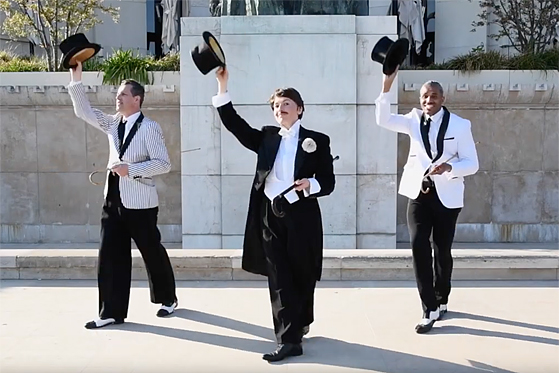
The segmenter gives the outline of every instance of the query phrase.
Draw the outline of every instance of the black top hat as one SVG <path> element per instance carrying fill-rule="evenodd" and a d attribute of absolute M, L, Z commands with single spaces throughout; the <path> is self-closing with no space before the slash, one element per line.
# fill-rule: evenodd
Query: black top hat
<path fill-rule="evenodd" d="M 191 50 L 191 55 L 195 64 L 201 73 L 205 75 L 218 66 L 225 66 L 225 55 L 220 45 L 213 35 L 210 32 L 206 31 L 202 34 L 203 39 L 202 43 Z"/>
<path fill-rule="evenodd" d="M 62 64 L 64 68 L 69 69 L 74 67 L 77 65 L 77 61 L 83 62 L 91 58 L 97 54 L 101 48 L 99 44 L 90 43 L 83 33 L 77 33 L 79 34 L 72 35 L 60 43 L 59 47 L 63 55 L 63 59 Z"/>
<path fill-rule="evenodd" d="M 409 47 L 409 40 L 405 38 L 398 39 L 395 43 L 388 37 L 384 36 L 377 42 L 372 51 L 371 55 L 371 59 L 383 65 L 383 73 L 386 75 L 390 75 L 395 71 L 397 66 L 401 64 L 405 59 L 408 53 Z"/>

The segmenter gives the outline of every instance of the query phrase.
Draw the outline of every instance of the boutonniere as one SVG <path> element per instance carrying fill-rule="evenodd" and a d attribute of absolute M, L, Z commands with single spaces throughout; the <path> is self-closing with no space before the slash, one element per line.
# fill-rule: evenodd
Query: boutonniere
<path fill-rule="evenodd" d="M 312 153 L 312 152 L 316 151 L 317 147 L 316 143 L 313 139 L 309 138 L 307 138 L 303 141 L 302 146 L 303 150 L 308 153 Z"/>

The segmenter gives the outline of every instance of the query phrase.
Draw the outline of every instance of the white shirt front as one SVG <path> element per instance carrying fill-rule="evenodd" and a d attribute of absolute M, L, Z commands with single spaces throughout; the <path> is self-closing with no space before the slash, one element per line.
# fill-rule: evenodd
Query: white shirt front
<path fill-rule="evenodd" d="M 432 116 L 425 114 L 425 122 L 431 117 L 431 122 L 429 132 L 429 142 L 431 150 L 431 154 L 433 159 L 437 156 L 437 139 L 439 130 L 442 122 L 442 118 L 445 111 L 441 108 L 437 113 Z"/>
<path fill-rule="evenodd" d="M 295 161 L 299 140 L 300 119 L 294 123 L 290 129 L 281 126 L 279 133 L 282 137 L 275 160 L 274 164 L 270 173 L 266 179 L 264 193 L 271 200 L 293 184 L 294 182 L 294 175 Z M 292 190 L 284 196 L 291 204 L 299 199 L 297 193 Z"/>
<path fill-rule="evenodd" d="M 131 129 L 135 122 L 139 117 L 141 113 L 140 111 L 139 111 L 135 113 L 126 118 L 126 117 L 123 116 L 122 121 L 126 121 L 125 126 L 125 131 L 123 141 L 123 145 Z"/>

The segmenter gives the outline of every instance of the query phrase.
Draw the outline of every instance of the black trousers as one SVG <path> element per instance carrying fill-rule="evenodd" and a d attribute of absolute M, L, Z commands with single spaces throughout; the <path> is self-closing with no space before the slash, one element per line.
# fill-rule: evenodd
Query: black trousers
<path fill-rule="evenodd" d="M 145 262 L 150 290 L 150 297 L 152 303 L 171 304 L 176 298 L 175 280 L 169 257 L 161 242 L 161 236 L 157 226 L 158 208 L 142 209 L 128 209 L 122 206 L 118 189 L 118 176 L 109 176 L 109 188 L 107 198 L 103 206 L 101 222 L 101 241 L 99 253 L 98 264 L 99 312 L 101 318 L 126 319 L 128 310 L 131 282 L 132 259 L 131 252 L 131 239 L 134 240 Z"/>
<path fill-rule="evenodd" d="M 300 343 L 303 337 L 302 328 L 309 325 L 314 321 L 314 293 L 316 282 L 313 267 L 313 256 L 306 242 L 304 231 L 301 227 L 301 217 L 304 217 L 305 201 L 300 201 L 292 205 L 286 204 L 284 210 L 287 214 L 282 218 L 276 217 L 271 210 L 271 201 L 263 196 L 261 211 L 263 226 L 264 250 L 267 261 L 268 277 L 268 284 L 272 310 L 274 329 L 278 343 Z"/>
<path fill-rule="evenodd" d="M 444 206 L 439 199 L 434 187 L 431 187 L 430 192 L 426 194 L 421 193 L 416 200 L 409 200 L 407 208 L 407 218 L 412 250 L 414 271 L 424 313 L 434 311 L 441 304 L 446 304 L 451 290 L 451 278 L 453 266 L 451 251 L 457 221 L 461 208 L 449 209 Z M 433 245 L 432 247 L 430 239 L 432 233 Z M 434 251 L 434 267 L 433 264 L 432 251 Z"/>

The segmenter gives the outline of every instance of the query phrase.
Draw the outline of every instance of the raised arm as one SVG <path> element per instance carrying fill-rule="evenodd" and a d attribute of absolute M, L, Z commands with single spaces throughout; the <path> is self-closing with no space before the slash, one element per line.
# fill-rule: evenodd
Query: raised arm
<path fill-rule="evenodd" d="M 220 118 L 225 127 L 237 138 L 240 143 L 248 149 L 257 153 L 263 137 L 263 132 L 253 128 L 238 114 L 234 108 L 227 90 L 228 72 L 226 68 L 219 68 L 216 73 L 216 77 L 218 81 L 218 94 L 212 98 L 212 105 L 217 108 Z"/>
<path fill-rule="evenodd" d="M 404 133 L 409 135 L 410 131 L 411 114 L 405 115 L 391 113 L 391 107 L 388 93 L 390 90 L 399 69 L 397 69 L 391 76 L 383 75 L 383 89 L 380 95 L 375 101 L 375 105 L 376 123 L 380 126 L 389 130 L 396 132 Z"/>
<path fill-rule="evenodd" d="M 92 108 L 85 92 L 84 87 L 81 82 L 82 76 L 82 64 L 78 61 L 76 67 L 71 69 L 71 75 L 72 79 L 68 87 L 68 91 L 72 101 L 75 115 L 79 118 L 99 129 L 107 133 L 116 116 L 107 114 L 97 109 Z"/>

